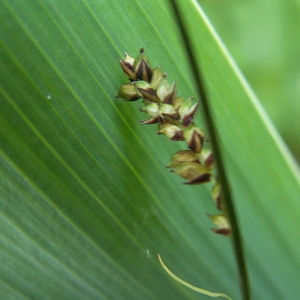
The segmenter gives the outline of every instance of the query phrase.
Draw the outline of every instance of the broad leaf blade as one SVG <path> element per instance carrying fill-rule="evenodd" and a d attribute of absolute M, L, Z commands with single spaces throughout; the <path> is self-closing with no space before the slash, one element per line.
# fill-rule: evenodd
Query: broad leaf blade
<path fill-rule="evenodd" d="M 144 117 L 138 110 L 139 103 L 126 103 L 114 98 L 120 85 L 126 80 L 119 67 L 118 60 L 126 51 L 135 56 L 140 46 L 144 46 L 153 66 L 161 64 L 171 80 L 176 80 L 180 94 L 187 97 L 194 94 L 189 77 L 188 69 L 176 27 L 172 20 L 167 3 L 147 1 L 126 3 L 126 12 L 118 1 L 79 2 L 35 1 L 24 3 L 17 1 L 3 1 L 0 7 L 4 25 L 1 32 L 1 110 L 0 114 L 1 168 L 1 281 L 0 289 L 3 295 L 18 299 L 30 298 L 47 299 L 191 299 L 199 297 L 169 279 L 157 262 L 155 254 L 159 252 L 170 269 L 186 281 L 213 291 L 220 291 L 237 298 L 239 289 L 234 262 L 229 241 L 214 235 L 209 230 L 211 225 L 204 214 L 215 210 L 209 195 L 209 186 L 191 187 L 180 184 L 181 180 L 164 168 L 170 157 L 180 146 L 155 135 L 156 127 L 138 125 L 138 121 Z M 299 186 L 279 147 L 253 103 L 253 98 L 246 93 L 240 77 L 234 73 L 232 66 L 199 13 L 190 2 L 185 2 L 184 12 L 191 15 L 201 48 L 197 49 L 206 62 L 204 67 L 224 148 L 242 228 L 245 235 L 251 279 L 258 298 L 278 293 L 285 298 L 296 293 L 297 284 L 292 280 L 276 290 L 279 280 L 296 273 L 299 261 L 297 257 L 296 226 L 290 220 L 298 217 L 299 205 L 296 199 Z M 286 267 L 277 275 L 273 271 L 286 246 L 295 263 L 291 266 L 288 259 L 281 260 Z M 233 95 L 236 91 L 243 102 L 247 111 L 237 110 Z M 249 123 L 242 119 L 245 114 L 255 121 L 255 132 L 249 136 Z M 250 144 L 258 147 L 238 155 L 231 148 L 244 152 Z M 261 274 L 267 274 L 268 282 L 261 283 Z M 256 153 L 263 154 L 264 162 L 259 163 Z M 272 238 L 272 245 L 258 243 Z M 272 149 L 272 155 L 262 152 L 265 148 Z M 264 250 L 272 246 L 272 255 Z M 274 226 L 283 228 L 275 234 Z M 215 72 L 218 65 L 223 67 L 220 72 Z M 284 187 L 279 189 L 273 185 L 274 179 L 276 184 Z M 277 203 L 270 210 L 271 200 Z M 290 204 L 284 206 L 283 197 Z"/>

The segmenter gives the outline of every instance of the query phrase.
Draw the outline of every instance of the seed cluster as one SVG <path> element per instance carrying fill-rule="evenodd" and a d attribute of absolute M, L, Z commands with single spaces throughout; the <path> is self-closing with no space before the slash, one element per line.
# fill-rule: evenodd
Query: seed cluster
<path fill-rule="evenodd" d="M 163 73 L 161 66 L 156 67 L 152 69 L 148 60 L 144 54 L 144 48 L 141 48 L 138 57 L 134 59 L 126 53 L 124 60 L 120 60 L 121 67 L 131 82 L 120 86 L 117 97 L 129 101 L 135 101 L 143 98 L 144 107 L 139 110 L 148 114 L 149 118 L 139 123 L 144 124 L 158 124 L 158 134 L 163 134 L 173 141 L 186 141 L 188 149 L 179 151 L 173 155 L 170 162 L 167 167 L 173 172 L 187 180 L 184 184 L 189 184 L 194 185 L 214 181 L 214 186 L 212 190 L 212 196 L 216 203 L 218 209 L 222 211 L 222 214 L 214 215 L 209 215 L 209 217 L 218 228 L 211 229 L 215 232 L 224 235 L 231 235 L 231 229 L 226 215 L 226 211 L 222 197 L 221 188 L 213 173 L 214 162 L 212 150 L 206 145 L 207 139 L 202 130 L 195 125 L 194 118 L 197 110 L 199 106 L 199 102 L 194 103 L 192 97 L 185 99 L 176 95 L 176 83 L 168 84 L 166 73 Z"/>

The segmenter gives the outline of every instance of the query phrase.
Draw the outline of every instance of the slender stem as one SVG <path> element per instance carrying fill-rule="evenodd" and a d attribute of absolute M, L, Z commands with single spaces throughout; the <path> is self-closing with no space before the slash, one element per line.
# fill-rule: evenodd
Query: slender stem
<path fill-rule="evenodd" d="M 202 102 L 203 111 L 208 130 L 217 167 L 218 176 L 222 189 L 224 199 L 230 223 L 232 227 L 233 245 L 235 252 L 239 273 L 243 300 L 250 300 L 250 295 L 247 271 L 243 252 L 241 236 L 239 231 L 238 224 L 234 207 L 229 185 L 222 158 L 220 147 L 214 122 L 212 115 L 208 98 L 205 88 L 200 68 L 199 67 L 199 57 L 195 58 L 195 52 L 193 51 L 192 42 L 178 7 L 178 4 L 176 0 L 170 0 L 177 22 L 180 33 L 181 33 L 186 52 L 189 59 L 190 66 L 195 82 L 196 88 Z"/>
<path fill-rule="evenodd" d="M 193 290 L 199 293 L 212 297 L 221 297 L 225 298 L 229 300 L 233 300 L 228 295 L 221 293 L 212 292 L 192 285 L 181 279 L 169 270 L 169 269 L 164 263 L 162 259 L 159 254 L 157 254 L 159 261 L 162 266 L 167 273 L 174 279 L 183 285 L 188 287 L 188 288 Z"/>

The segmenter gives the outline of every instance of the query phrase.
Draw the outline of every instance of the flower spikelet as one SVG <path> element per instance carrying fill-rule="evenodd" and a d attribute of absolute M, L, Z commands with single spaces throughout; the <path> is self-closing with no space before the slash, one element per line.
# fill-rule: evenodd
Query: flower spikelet
<path fill-rule="evenodd" d="M 129 101 L 135 101 L 141 99 L 144 106 L 140 107 L 140 111 L 147 114 L 148 118 L 140 122 L 142 124 L 158 124 L 158 134 L 165 135 L 170 141 L 181 141 L 185 142 L 188 149 L 179 151 L 173 155 L 170 162 L 167 167 L 172 172 L 187 180 L 184 184 L 194 185 L 209 182 L 213 182 L 212 197 L 221 213 L 217 215 L 208 215 L 217 228 L 212 231 L 227 236 L 231 234 L 231 228 L 227 217 L 226 210 L 222 195 L 222 191 L 215 174 L 213 154 L 203 130 L 198 127 L 195 123 L 195 117 L 200 104 L 191 97 L 186 99 L 177 95 L 176 83 L 168 83 L 166 72 L 164 73 L 161 66 L 152 68 L 148 59 L 144 53 L 144 48 L 140 48 L 138 56 L 135 59 L 126 53 L 124 60 L 120 59 L 120 64 L 122 69 L 130 81 L 122 85 L 119 90 L 117 97 Z"/>

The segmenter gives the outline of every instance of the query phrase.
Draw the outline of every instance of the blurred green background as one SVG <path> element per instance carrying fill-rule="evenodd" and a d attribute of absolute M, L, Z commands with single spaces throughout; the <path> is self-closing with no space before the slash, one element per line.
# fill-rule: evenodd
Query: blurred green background
<path fill-rule="evenodd" d="M 272 120 L 299 163 L 300 159 L 300 119 L 299 115 L 300 109 L 300 57 L 300 0 L 250 0 L 246 1 L 228 0 L 198 0 L 207 14 L 221 38 Z"/>

